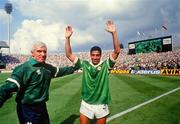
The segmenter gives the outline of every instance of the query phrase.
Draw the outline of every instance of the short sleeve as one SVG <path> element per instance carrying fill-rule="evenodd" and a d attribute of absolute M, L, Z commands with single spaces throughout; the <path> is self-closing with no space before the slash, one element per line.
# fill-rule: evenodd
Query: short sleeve
<path fill-rule="evenodd" d="M 77 70 L 81 68 L 82 68 L 82 61 L 78 58 L 74 64 L 75 71 L 76 70 Z"/>
<path fill-rule="evenodd" d="M 115 63 L 115 61 L 110 58 L 108 59 L 107 60 L 108 68 L 111 69 L 114 67 Z"/>

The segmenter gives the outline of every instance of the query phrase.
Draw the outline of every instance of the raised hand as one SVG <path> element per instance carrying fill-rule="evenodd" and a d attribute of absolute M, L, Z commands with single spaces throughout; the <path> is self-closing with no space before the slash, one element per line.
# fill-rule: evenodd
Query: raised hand
<path fill-rule="evenodd" d="M 70 38 L 73 33 L 72 27 L 70 26 L 68 26 L 66 27 L 65 38 Z"/>
<path fill-rule="evenodd" d="M 112 20 L 108 20 L 106 24 L 106 31 L 107 31 L 111 33 L 112 33 L 116 32 L 116 28 L 115 25 Z"/>

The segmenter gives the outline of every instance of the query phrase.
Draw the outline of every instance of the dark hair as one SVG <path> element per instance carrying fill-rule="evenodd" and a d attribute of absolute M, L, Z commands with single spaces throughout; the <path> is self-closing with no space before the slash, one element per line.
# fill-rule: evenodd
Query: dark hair
<path fill-rule="evenodd" d="M 100 52 L 101 55 L 102 51 L 100 47 L 98 46 L 93 46 L 90 51 L 91 54 L 93 52 L 91 51 L 96 51 Z"/>

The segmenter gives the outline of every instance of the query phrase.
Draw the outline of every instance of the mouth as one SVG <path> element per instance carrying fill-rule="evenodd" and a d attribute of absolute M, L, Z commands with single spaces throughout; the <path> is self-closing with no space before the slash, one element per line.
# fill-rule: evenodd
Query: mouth
<path fill-rule="evenodd" d="M 39 57 L 41 58 L 38 58 L 39 63 L 40 62 L 44 62 L 46 58 L 42 57 Z"/>
<path fill-rule="evenodd" d="M 93 64 L 98 64 L 99 62 L 99 60 L 95 60 L 91 62 L 93 62 Z"/>

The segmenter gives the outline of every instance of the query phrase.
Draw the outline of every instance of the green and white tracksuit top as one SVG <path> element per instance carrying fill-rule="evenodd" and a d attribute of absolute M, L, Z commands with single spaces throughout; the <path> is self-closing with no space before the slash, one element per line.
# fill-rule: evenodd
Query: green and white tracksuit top
<path fill-rule="evenodd" d="M 1 84 L 0 89 L 0 106 L 2 106 L 5 101 L 12 96 L 12 92 L 17 92 L 16 101 L 17 103 L 26 104 L 31 104 L 35 103 L 46 102 L 49 98 L 49 88 L 51 79 L 57 77 L 73 73 L 76 69 L 76 68 L 72 66 L 70 67 L 58 68 L 44 62 L 45 63 L 40 63 L 33 58 L 30 58 L 28 61 L 21 65 L 16 67 L 13 71 L 10 77 L 5 82 Z"/>

